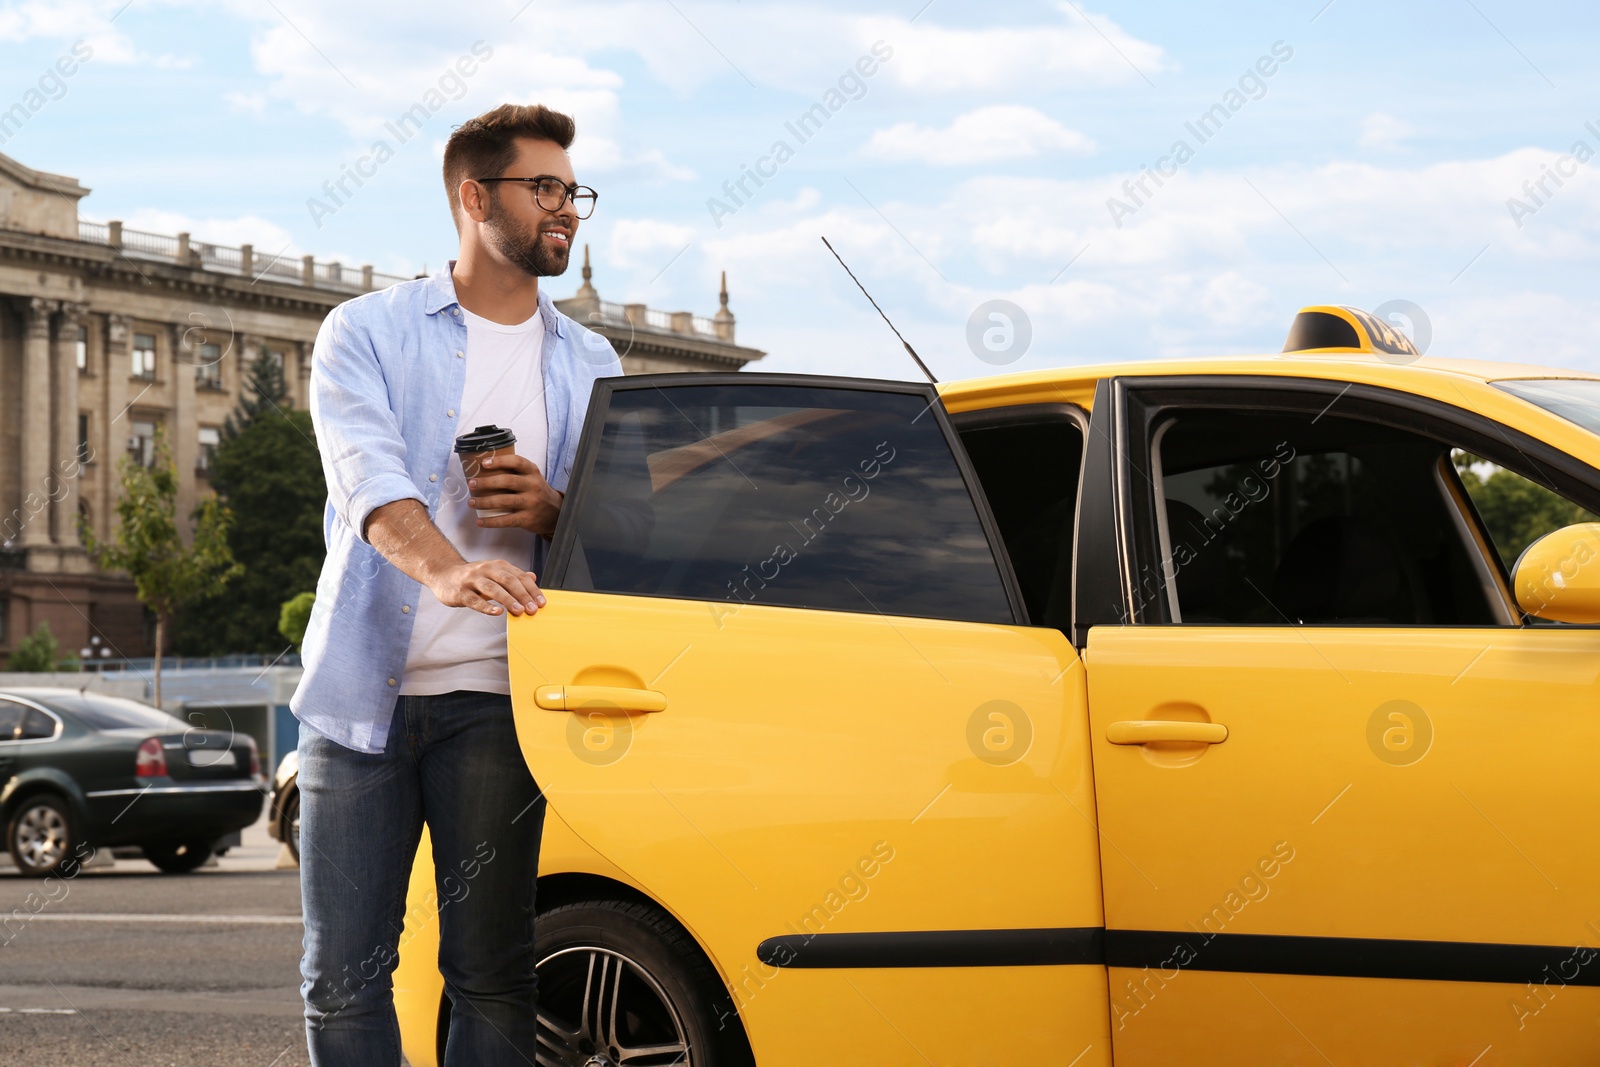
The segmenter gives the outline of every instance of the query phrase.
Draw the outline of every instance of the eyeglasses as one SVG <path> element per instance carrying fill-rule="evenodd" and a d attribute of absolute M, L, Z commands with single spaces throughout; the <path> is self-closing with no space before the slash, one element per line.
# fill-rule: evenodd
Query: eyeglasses
<path fill-rule="evenodd" d="M 474 179 L 481 184 L 505 182 L 533 185 L 536 202 L 541 209 L 553 213 L 559 211 L 569 199 L 573 202 L 575 216 L 581 220 L 589 218 L 592 214 L 599 194 L 590 187 L 575 184 L 569 185 L 560 179 L 552 176 L 528 177 L 500 177 Z"/>

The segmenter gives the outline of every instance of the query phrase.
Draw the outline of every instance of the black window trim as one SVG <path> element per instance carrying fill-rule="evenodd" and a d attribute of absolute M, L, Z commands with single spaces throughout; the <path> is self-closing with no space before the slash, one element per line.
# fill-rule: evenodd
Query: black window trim
<path fill-rule="evenodd" d="M 1159 549 L 1150 549 L 1159 535 L 1150 494 L 1140 492 L 1136 479 L 1150 480 L 1149 435 L 1165 413 L 1175 407 L 1222 407 L 1291 413 L 1324 412 L 1339 404 L 1340 415 L 1424 434 L 1499 463 L 1509 451 L 1519 454 L 1526 464 L 1501 464 L 1591 511 L 1600 512 L 1600 470 L 1521 431 L 1467 409 L 1400 390 L 1332 379 L 1253 375 L 1186 375 L 1103 379 L 1097 386 L 1091 442 L 1100 444 L 1096 464 L 1084 472 L 1084 491 L 1096 490 L 1096 498 L 1080 497 L 1080 527 L 1088 533 L 1086 518 L 1089 510 L 1107 510 L 1115 543 L 1080 558 L 1074 632 L 1075 643 L 1085 642 L 1092 626 L 1164 623 L 1165 595 L 1138 600 L 1136 564 L 1154 558 L 1159 574 Z M 1104 576 L 1113 559 L 1117 588 L 1113 599 Z M 1511 584 L 1497 551 L 1488 562 Z M 1482 527 L 1482 520 L 1473 507 L 1471 518 Z M 1107 483 L 1091 487 L 1091 478 Z"/>
<path fill-rule="evenodd" d="M 572 557 L 577 531 L 569 516 L 577 511 L 599 455 L 599 444 L 611 398 L 620 391 L 682 387 L 765 386 L 838 389 L 917 396 L 925 401 L 951 452 L 989 546 L 1014 625 L 1029 625 L 1020 589 L 983 489 L 946 411 L 942 398 L 930 383 L 789 373 L 672 372 L 655 374 L 614 376 L 595 380 L 578 449 L 578 459 L 569 479 L 568 491 L 552 538 L 543 576 L 550 589 L 562 589 Z M 722 598 L 650 597 L 722 603 Z M 644 594 L 604 593 L 637 596 Z M 879 612 L 896 618 L 896 613 Z"/>

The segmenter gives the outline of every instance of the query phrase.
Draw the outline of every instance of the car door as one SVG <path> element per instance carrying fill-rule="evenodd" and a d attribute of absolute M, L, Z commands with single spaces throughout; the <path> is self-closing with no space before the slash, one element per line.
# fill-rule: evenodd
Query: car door
<path fill-rule="evenodd" d="M 1119 1066 L 1194 1061 L 1196 1049 L 1225 1049 L 1227 1063 L 1594 1063 L 1600 1002 L 1600 853 L 1591 846 L 1600 803 L 1591 764 L 1600 741 L 1600 629 L 1528 624 L 1507 594 L 1506 577 L 1451 462 L 1453 448 L 1489 459 L 1595 510 L 1600 504 L 1594 469 L 1524 434 L 1462 409 L 1375 387 L 1309 380 L 1189 378 L 1106 383 L 1096 400 L 1089 472 L 1108 533 L 1080 555 L 1080 631 L 1086 640 L 1097 799 L 1101 820 L 1114 1045 Z"/>
<path fill-rule="evenodd" d="M 600 382 L 544 586 L 549 605 L 533 618 L 509 620 L 511 674 L 520 741 L 535 776 L 566 823 L 690 930 L 721 970 L 762 1065 L 1110 1062 L 1105 982 L 1099 943 L 1102 919 L 1082 668 L 1062 631 L 1031 625 L 974 477 L 931 388 L 897 383 L 742 374 L 638 377 Z"/>

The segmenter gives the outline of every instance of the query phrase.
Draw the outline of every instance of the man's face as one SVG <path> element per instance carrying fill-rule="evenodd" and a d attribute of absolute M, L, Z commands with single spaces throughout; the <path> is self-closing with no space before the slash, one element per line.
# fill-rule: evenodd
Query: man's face
<path fill-rule="evenodd" d="M 579 224 L 570 198 L 557 211 L 547 211 L 539 205 L 533 184 L 521 182 L 496 182 L 481 186 L 486 192 L 486 217 L 481 225 L 484 238 L 507 260 L 535 277 L 563 274 L 569 263 L 571 244 Z M 510 178 L 554 177 L 571 186 L 576 181 L 567 153 L 553 142 L 519 137 L 517 158 L 502 176 Z"/>

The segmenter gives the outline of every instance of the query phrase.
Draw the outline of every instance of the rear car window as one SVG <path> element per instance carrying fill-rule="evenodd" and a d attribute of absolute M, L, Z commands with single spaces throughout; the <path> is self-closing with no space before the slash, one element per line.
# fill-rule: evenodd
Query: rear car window
<path fill-rule="evenodd" d="M 30 698 L 51 709 L 68 713 L 90 728 L 97 729 L 142 728 L 167 731 L 183 731 L 188 728 L 182 721 L 153 707 L 130 700 L 89 693 L 71 693 L 67 694 L 29 694 Z"/>
<path fill-rule="evenodd" d="M 1600 380 L 1588 379 L 1513 379 L 1493 382 L 1495 386 L 1594 433 L 1600 434 Z"/>
<path fill-rule="evenodd" d="M 559 585 L 576 590 L 1003 623 L 1014 621 L 1000 571 L 964 478 L 937 419 L 921 395 L 860 389 L 754 384 L 619 388 L 612 393 L 597 454 L 566 520 L 575 525 L 570 561 Z"/>
<path fill-rule="evenodd" d="M 1166 524 L 1162 532 L 1182 622 L 1206 624 L 1495 625 L 1498 621 L 1489 599 L 1490 579 L 1452 514 L 1447 480 L 1456 477 L 1447 446 L 1399 429 L 1342 417 L 1225 410 L 1186 413 L 1166 426 L 1157 450 Z"/>

